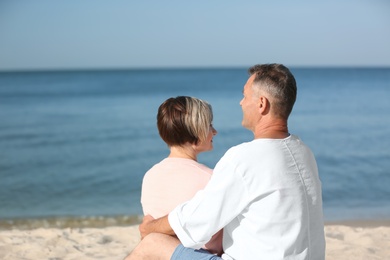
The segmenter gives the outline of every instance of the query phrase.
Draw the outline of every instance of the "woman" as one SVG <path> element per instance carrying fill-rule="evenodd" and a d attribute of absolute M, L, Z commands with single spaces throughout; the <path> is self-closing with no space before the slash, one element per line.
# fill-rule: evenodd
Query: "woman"
<path fill-rule="evenodd" d="M 206 166 L 197 162 L 197 157 L 199 153 L 212 150 L 213 146 L 212 139 L 217 133 L 212 124 L 213 117 L 211 105 L 206 102 L 196 98 L 185 96 L 180 96 L 168 99 L 159 106 L 157 117 L 157 124 L 160 136 L 168 146 L 170 150 L 168 157 L 152 167 L 144 176 L 142 187 L 141 201 L 143 209 L 145 215 L 150 215 L 155 218 L 159 218 L 167 214 L 178 205 L 191 199 L 199 190 L 203 189 L 209 180 L 212 174 L 212 170 Z M 212 253 L 222 254 L 222 231 L 219 231 L 204 247 Z"/>

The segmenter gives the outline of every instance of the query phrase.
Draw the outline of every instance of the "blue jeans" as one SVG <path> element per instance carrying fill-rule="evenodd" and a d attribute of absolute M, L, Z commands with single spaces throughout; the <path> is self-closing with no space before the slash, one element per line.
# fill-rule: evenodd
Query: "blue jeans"
<path fill-rule="evenodd" d="M 176 248 L 171 258 L 171 260 L 213 260 L 223 259 L 220 257 L 212 254 L 206 250 L 202 249 L 198 249 L 186 248 L 181 244 L 176 247 Z"/>

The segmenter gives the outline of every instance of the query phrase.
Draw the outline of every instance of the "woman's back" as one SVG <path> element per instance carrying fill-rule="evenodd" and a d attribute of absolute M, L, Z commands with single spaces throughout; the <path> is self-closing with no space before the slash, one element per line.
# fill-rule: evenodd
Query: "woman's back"
<path fill-rule="evenodd" d="M 177 158 L 166 158 L 159 163 L 153 166 L 144 176 L 142 187 L 141 201 L 143 209 L 145 215 L 150 215 L 156 218 L 166 215 L 178 205 L 189 200 L 195 195 L 197 191 L 202 190 L 206 185 L 210 179 L 212 173 L 212 169 L 191 159 Z"/>

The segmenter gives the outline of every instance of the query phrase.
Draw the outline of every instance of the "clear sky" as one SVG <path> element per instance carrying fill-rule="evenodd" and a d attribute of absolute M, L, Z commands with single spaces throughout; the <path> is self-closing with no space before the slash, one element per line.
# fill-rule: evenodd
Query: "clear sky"
<path fill-rule="evenodd" d="M 173 0 L 161 1 L 145 0 L 141 1 L 123 0 L 67 0 L 63 1 L 43 0 L 24 1 L 0 0 L 0 70 L 29 69 L 127 68 L 194 67 L 235 67 L 242 66 L 247 67 L 256 63 L 278 62 L 290 66 L 390 66 L 390 0 L 334 0 L 322 1 L 314 0 L 232 1 L 215 0 L 185 1 Z"/>

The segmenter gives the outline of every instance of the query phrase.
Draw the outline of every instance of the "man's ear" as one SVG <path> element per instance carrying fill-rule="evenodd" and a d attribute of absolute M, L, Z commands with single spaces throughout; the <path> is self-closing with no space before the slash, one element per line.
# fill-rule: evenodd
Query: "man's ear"
<path fill-rule="evenodd" d="M 269 101 L 268 100 L 265 96 L 260 96 L 258 100 L 258 107 L 261 114 L 265 114 L 269 111 L 270 105 Z"/>

